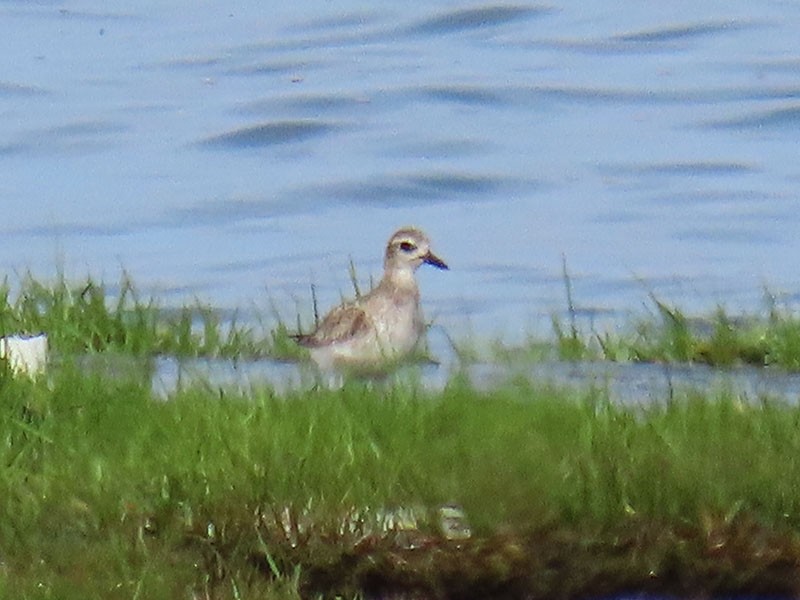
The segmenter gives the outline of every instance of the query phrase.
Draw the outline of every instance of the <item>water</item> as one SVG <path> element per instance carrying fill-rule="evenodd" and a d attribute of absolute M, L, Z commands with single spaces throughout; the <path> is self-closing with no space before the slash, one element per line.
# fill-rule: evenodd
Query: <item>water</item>
<path fill-rule="evenodd" d="M 702 366 L 602 363 L 574 363 L 556 362 L 526 363 L 515 366 L 481 363 L 459 368 L 452 362 L 441 364 L 414 365 L 393 375 L 389 383 L 408 381 L 432 390 L 442 390 L 455 374 L 468 377 L 476 388 L 488 389 L 506 383 L 516 377 L 531 379 L 541 385 L 554 385 L 561 389 L 573 389 L 580 392 L 592 388 L 605 392 L 611 401 L 634 409 L 666 404 L 675 398 L 699 390 L 707 390 L 711 393 L 731 393 L 745 401 L 756 403 L 775 401 L 797 403 L 800 399 L 800 374 L 775 372 L 752 367 L 724 370 Z M 320 380 L 310 367 L 287 362 L 273 361 L 232 361 L 212 359 L 179 360 L 172 357 L 158 357 L 151 366 L 130 358 L 114 357 L 108 365 L 108 358 L 95 356 L 86 364 L 88 368 L 122 377 L 127 376 L 139 377 L 143 370 L 152 374 L 151 383 L 155 397 L 167 400 L 179 389 L 202 387 L 220 394 L 248 395 L 254 390 L 273 389 L 281 391 L 313 388 Z M 338 385 L 335 379 L 322 382 Z"/>
<path fill-rule="evenodd" d="M 0 81 L 0 272 L 99 277 L 114 282 L 125 268 L 141 288 L 174 305 L 197 298 L 223 308 L 266 311 L 272 301 L 288 320 L 299 311 L 310 322 L 309 284 L 316 283 L 321 306 L 330 306 L 349 290 L 346 267 L 351 256 L 363 280 L 379 274 L 383 244 L 396 227 L 413 222 L 427 230 L 451 272 L 420 271 L 426 311 L 451 334 L 519 339 L 526 332 L 548 330 L 550 314 L 566 309 L 560 259 L 566 255 L 578 306 L 590 313 L 616 315 L 639 310 L 649 291 L 692 312 L 722 303 L 732 310 L 758 310 L 765 286 L 793 301 L 800 286 L 797 188 L 800 177 L 797 138 L 800 125 L 800 2 L 578 2 L 532 3 L 308 2 L 291 4 L 187 2 L 114 3 L 5 0 L 0 5 L 0 52 L 5 62 Z"/>

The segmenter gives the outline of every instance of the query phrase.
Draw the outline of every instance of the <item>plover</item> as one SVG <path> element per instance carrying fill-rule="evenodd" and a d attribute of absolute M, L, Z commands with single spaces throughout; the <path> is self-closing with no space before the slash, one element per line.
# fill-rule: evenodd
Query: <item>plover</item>
<path fill-rule="evenodd" d="M 300 345 L 309 348 L 312 359 L 323 372 L 333 370 L 363 372 L 381 371 L 391 364 L 401 361 L 414 351 L 424 338 L 425 326 L 420 305 L 420 293 L 414 274 L 421 264 L 426 263 L 441 269 L 449 269 L 445 262 L 432 253 L 427 235 L 412 226 L 400 229 L 392 235 L 387 244 L 384 261 L 384 274 L 378 286 L 363 296 L 335 307 L 325 316 L 313 333 L 293 336 Z"/>

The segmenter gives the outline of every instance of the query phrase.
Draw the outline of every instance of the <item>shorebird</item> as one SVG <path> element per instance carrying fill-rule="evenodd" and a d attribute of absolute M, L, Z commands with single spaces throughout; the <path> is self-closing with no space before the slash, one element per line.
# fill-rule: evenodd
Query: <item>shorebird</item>
<path fill-rule="evenodd" d="M 419 289 L 414 275 L 417 268 L 424 263 L 443 269 L 449 269 L 445 262 L 431 252 L 429 239 L 423 232 L 413 227 L 404 227 L 395 232 L 388 241 L 384 261 L 384 273 L 379 285 L 365 295 L 335 307 L 325 316 L 313 333 L 293 336 L 300 345 L 308 348 L 312 359 L 322 371 L 379 372 L 409 356 L 424 338 L 425 326 L 421 309 Z"/>

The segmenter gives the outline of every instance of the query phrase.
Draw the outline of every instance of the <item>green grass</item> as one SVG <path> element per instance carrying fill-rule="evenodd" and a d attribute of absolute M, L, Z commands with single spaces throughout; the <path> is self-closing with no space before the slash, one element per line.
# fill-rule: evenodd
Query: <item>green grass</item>
<path fill-rule="evenodd" d="M 67 354 L 78 352 L 119 352 L 136 356 L 149 356 L 163 354 L 181 357 L 271 358 L 297 358 L 303 354 L 291 340 L 285 323 L 278 319 L 267 328 L 250 324 L 242 325 L 236 317 L 223 319 L 218 311 L 200 302 L 170 310 L 160 307 L 154 298 L 143 299 L 128 276 L 123 273 L 118 284 L 110 290 L 106 284 L 89 278 L 79 283 L 73 283 L 61 275 L 51 282 L 42 282 L 29 275 L 13 286 L 7 279 L 0 286 L 0 335 L 23 333 L 35 334 L 43 332 L 48 334 L 50 347 L 58 353 Z"/>
<path fill-rule="evenodd" d="M 6 519 L 0 520 L 0 589 L 14 590 L 16 598 L 203 597 L 308 597 L 338 593 L 350 598 L 378 584 L 458 595 L 458 581 L 470 581 L 488 595 L 523 589 L 540 598 L 590 590 L 596 564 L 605 564 L 607 581 L 682 592 L 671 570 L 711 592 L 720 591 L 723 580 L 740 591 L 774 582 L 776 567 L 800 560 L 800 409 L 771 401 L 750 405 L 730 396 L 694 397 L 637 410 L 615 407 L 600 393 L 571 394 L 522 382 L 483 393 L 455 380 L 444 392 L 351 384 L 340 390 L 297 391 L 280 397 L 263 388 L 245 399 L 189 389 L 164 402 L 154 400 L 146 386 L 88 376 L 67 367 L 48 384 L 1 379 L 0 407 L 0 497 Z M 452 502 L 464 508 L 474 537 L 459 544 L 442 539 L 435 525 L 436 508 Z M 413 511 L 417 526 L 402 532 L 384 532 L 376 514 L 401 508 Z"/>
<path fill-rule="evenodd" d="M 162 308 L 154 298 L 144 299 L 124 272 L 114 287 L 90 278 L 77 284 L 61 276 L 50 282 L 42 282 L 27 274 L 14 287 L 7 280 L 0 284 L 0 335 L 47 332 L 50 346 L 58 354 L 113 352 L 143 357 L 158 355 L 193 357 L 304 359 L 305 353 L 291 338 L 291 334 L 302 329 L 299 322 L 291 327 L 273 309 L 271 318 L 226 316 L 201 301 L 174 309 Z M 499 340 L 491 344 L 494 360 L 604 360 L 620 362 L 698 363 L 727 368 L 739 365 L 772 366 L 791 371 L 800 371 L 800 318 L 770 303 L 764 316 L 731 316 L 721 307 L 709 316 L 691 317 L 651 294 L 653 312 L 607 331 L 597 332 L 592 326 L 584 330 L 578 322 L 567 271 L 563 272 L 567 285 L 567 321 L 552 317 L 553 339 L 530 338 L 522 347 L 508 347 Z M 463 361 L 480 360 L 483 352 L 471 342 L 457 339 L 450 341 Z M 355 292 L 360 292 L 352 265 L 350 275 Z M 312 310 L 318 313 L 312 287 Z"/>
<path fill-rule="evenodd" d="M 284 322 L 254 328 L 224 321 L 216 310 L 202 305 L 166 310 L 140 296 L 125 275 L 113 289 L 91 280 L 75 286 L 62 278 L 48 285 L 26 276 L 13 291 L 8 282 L 0 288 L 0 333 L 46 331 L 61 361 L 36 382 L 13 378 L 0 361 L 0 552 L 0 598 L 315 598 L 404 591 L 434 598 L 571 598 L 633 590 L 675 594 L 800 593 L 800 408 L 776 399 L 741 398 L 729 392 L 681 395 L 634 409 L 612 404 L 602 390 L 567 391 L 518 381 L 480 392 L 457 377 L 441 392 L 426 391 L 408 382 L 383 385 L 353 382 L 340 389 L 296 390 L 280 394 L 256 387 L 245 397 L 201 386 L 177 392 L 166 401 L 154 397 L 147 377 L 117 378 L 81 369 L 83 353 L 240 357 L 285 357 L 295 353 Z M 729 366 L 747 362 L 800 369 L 800 320 L 772 308 L 763 319 L 735 319 L 721 310 L 700 323 L 653 297 L 654 315 L 634 324 L 632 332 L 581 332 L 569 289 L 567 324 L 554 320 L 555 341 L 531 341 L 527 357 L 698 362 Z M 439 508 L 455 504 L 464 512 L 472 534 L 468 539 L 449 539 L 439 526 Z"/>
<path fill-rule="evenodd" d="M 493 356 L 500 360 L 545 360 L 679 363 L 702 364 L 724 368 L 743 366 L 774 367 L 789 371 L 800 371 L 800 317 L 787 307 L 779 308 L 774 295 L 765 292 L 765 310 L 756 315 L 731 315 L 721 305 L 709 315 L 687 315 L 684 311 L 649 292 L 650 309 L 646 314 L 632 317 L 627 323 L 615 323 L 610 329 L 599 331 L 592 325 L 581 327 L 573 294 L 571 277 L 564 261 L 562 269 L 566 298 L 566 316 L 552 316 L 553 339 L 530 337 L 524 344 L 510 347 L 498 341 L 494 345 Z"/>
<path fill-rule="evenodd" d="M 741 366 L 772 367 L 793 372 L 800 371 L 800 317 L 788 310 L 782 310 L 772 307 L 763 315 L 732 315 L 720 306 L 710 315 L 688 316 L 679 308 L 651 296 L 654 310 L 646 315 L 632 318 L 630 323 L 621 324 L 608 330 L 598 331 L 592 326 L 584 328 L 577 324 L 574 314 L 570 311 L 566 319 L 554 316 L 552 320 L 553 340 L 531 337 L 520 346 L 510 346 L 500 343 L 495 344 L 493 356 L 500 361 L 541 360 L 635 362 L 687 364 L 701 364 L 724 368 Z"/>

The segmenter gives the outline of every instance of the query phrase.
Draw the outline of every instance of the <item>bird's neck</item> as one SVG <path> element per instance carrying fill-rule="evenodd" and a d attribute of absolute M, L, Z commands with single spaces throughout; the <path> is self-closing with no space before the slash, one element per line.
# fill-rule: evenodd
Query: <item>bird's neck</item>
<path fill-rule="evenodd" d="M 417 283 L 414 274 L 414 269 L 409 267 L 393 268 L 386 268 L 381 283 L 382 287 L 383 286 L 405 291 L 416 293 L 418 289 Z"/>

